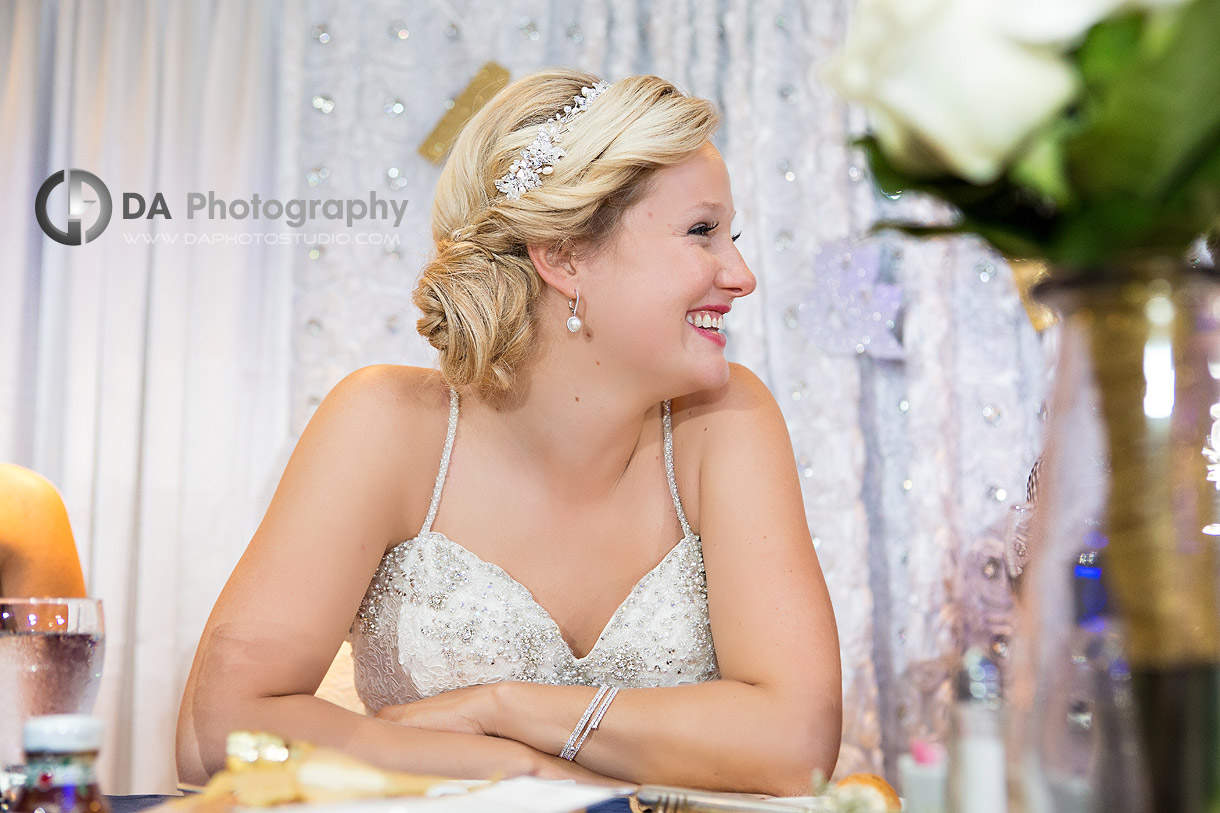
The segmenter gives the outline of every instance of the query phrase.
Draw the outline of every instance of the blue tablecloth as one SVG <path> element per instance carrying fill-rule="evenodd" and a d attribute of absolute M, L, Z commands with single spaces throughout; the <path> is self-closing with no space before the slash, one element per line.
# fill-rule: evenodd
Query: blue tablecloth
<path fill-rule="evenodd" d="M 128 795 L 124 796 L 107 796 L 106 798 L 110 805 L 112 813 L 134 813 L 179 797 L 168 795 Z"/>

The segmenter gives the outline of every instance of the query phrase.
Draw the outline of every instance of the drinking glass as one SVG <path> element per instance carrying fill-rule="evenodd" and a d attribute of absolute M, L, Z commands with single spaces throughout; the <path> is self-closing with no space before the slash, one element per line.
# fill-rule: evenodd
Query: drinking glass
<path fill-rule="evenodd" d="M 92 598 L 0 598 L 0 699 L 0 767 L 6 772 L 23 761 L 22 730 L 25 719 L 30 716 L 65 713 L 90 713 L 96 698 L 103 665 L 103 620 L 101 600 Z"/>

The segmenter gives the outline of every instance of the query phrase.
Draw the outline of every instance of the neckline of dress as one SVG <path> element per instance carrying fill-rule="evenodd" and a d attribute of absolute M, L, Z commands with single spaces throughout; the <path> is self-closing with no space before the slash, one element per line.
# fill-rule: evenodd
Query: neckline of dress
<path fill-rule="evenodd" d="M 671 496 L 683 533 L 682 537 L 659 562 L 640 577 L 603 626 L 596 641 L 586 654 L 578 657 L 562 634 L 562 630 L 549 611 L 538 602 L 532 591 L 501 567 L 483 558 L 443 533 L 432 529 L 437 514 L 447 475 L 457 429 L 460 399 L 456 388 L 450 387 L 449 409 L 446 437 L 426 518 L 420 531 L 414 538 L 403 542 L 388 551 L 385 558 L 402 546 L 427 536 L 439 538 L 478 563 L 501 574 L 507 582 L 517 587 L 540 612 L 555 630 L 563 644 L 565 652 L 577 663 L 581 663 L 593 655 L 625 605 L 636 593 L 640 586 L 662 567 L 683 544 L 692 540 L 701 546 L 700 538 L 689 525 L 677 489 L 674 467 L 671 403 L 668 399 L 661 403 L 664 454 L 666 475 Z"/>
<path fill-rule="evenodd" d="M 450 387 L 449 407 L 446 436 L 426 516 L 417 537 L 430 531 L 437 515 L 447 476 L 458 424 L 460 399 L 456 388 Z M 697 535 L 690 526 L 677 488 L 674 459 L 671 401 L 667 399 L 661 403 L 663 438 L 663 453 L 666 476 L 672 502 L 683 533 L 683 539 Z"/>
<path fill-rule="evenodd" d="M 442 541 L 454 551 L 468 559 L 483 569 L 497 576 L 526 599 L 555 631 L 567 655 L 577 664 L 585 662 L 595 654 L 628 603 L 652 577 L 656 574 L 688 543 L 700 544 L 701 540 L 698 535 L 685 536 L 670 549 L 661 560 L 638 579 L 606 621 L 593 645 L 585 655 L 577 656 L 571 645 L 563 636 L 561 627 L 550 612 L 537 599 L 530 588 L 515 578 L 502 567 L 483 558 L 440 531 L 429 530 L 401 543 L 386 554 L 387 559 L 398 550 L 416 543 L 425 538 Z"/>

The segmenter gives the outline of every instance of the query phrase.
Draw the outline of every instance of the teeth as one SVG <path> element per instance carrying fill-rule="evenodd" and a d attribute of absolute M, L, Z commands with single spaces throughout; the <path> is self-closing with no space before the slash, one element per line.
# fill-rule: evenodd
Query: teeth
<path fill-rule="evenodd" d="M 711 312 L 699 312 L 693 315 L 687 313 L 686 321 L 695 326 L 707 329 L 721 330 L 723 326 L 724 318 L 722 314 Z"/>

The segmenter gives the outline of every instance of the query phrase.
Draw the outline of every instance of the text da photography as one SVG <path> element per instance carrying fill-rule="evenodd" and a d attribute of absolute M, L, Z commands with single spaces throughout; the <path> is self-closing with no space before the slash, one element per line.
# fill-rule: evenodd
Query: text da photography
<path fill-rule="evenodd" d="M 380 198 L 375 191 L 370 191 L 367 198 L 331 199 L 292 199 L 285 201 L 275 198 L 264 198 L 255 192 L 248 198 L 227 199 L 217 196 L 214 191 L 203 192 L 190 192 L 186 194 L 186 218 L 190 220 L 201 218 L 212 220 L 283 220 L 292 228 L 300 228 L 308 222 L 320 219 L 343 221 L 350 227 L 357 221 L 369 220 L 392 221 L 395 227 L 399 226 L 409 201 Z M 163 193 L 156 192 L 149 201 L 143 195 L 132 192 L 123 192 L 122 215 L 124 219 L 153 218 L 174 219 Z"/>

